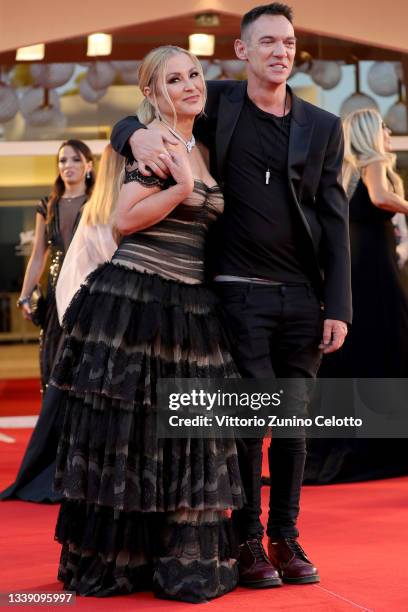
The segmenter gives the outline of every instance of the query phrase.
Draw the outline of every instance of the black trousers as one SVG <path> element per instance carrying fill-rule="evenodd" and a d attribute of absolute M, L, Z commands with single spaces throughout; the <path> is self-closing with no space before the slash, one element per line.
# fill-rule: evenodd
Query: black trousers
<path fill-rule="evenodd" d="M 278 378 L 308 378 L 316 376 L 321 360 L 321 355 L 318 346 L 322 338 L 323 322 L 322 307 L 310 285 L 264 285 L 242 282 L 220 282 L 214 284 L 221 300 L 226 321 L 231 336 L 232 354 L 242 377 L 271 379 Z M 273 539 L 281 537 L 299 537 L 296 525 L 299 512 L 300 494 L 306 456 L 305 438 L 273 438 L 268 452 L 271 481 L 269 512 L 267 524 L 267 535 Z M 247 500 L 244 508 L 232 514 L 241 542 L 256 536 L 262 537 L 264 529 L 260 520 L 261 508 L 261 489 L 262 439 L 238 439 L 237 443 L 240 467 Z"/>

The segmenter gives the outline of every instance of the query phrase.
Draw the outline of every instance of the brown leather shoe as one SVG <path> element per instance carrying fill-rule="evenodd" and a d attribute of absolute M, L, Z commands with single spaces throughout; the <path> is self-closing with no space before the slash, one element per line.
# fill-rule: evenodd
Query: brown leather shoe
<path fill-rule="evenodd" d="M 283 582 L 291 584 L 303 584 L 320 582 L 318 571 L 313 565 L 296 539 L 284 538 L 273 541 L 269 537 L 268 544 L 268 548 L 269 558 L 271 562 L 278 570 Z"/>
<path fill-rule="evenodd" d="M 240 545 L 239 568 L 239 572 L 240 578 L 238 583 L 242 586 L 256 588 L 265 588 L 278 586 L 282 586 L 282 581 L 277 570 L 270 562 L 263 547 L 262 542 L 258 537 L 247 541 Z"/>

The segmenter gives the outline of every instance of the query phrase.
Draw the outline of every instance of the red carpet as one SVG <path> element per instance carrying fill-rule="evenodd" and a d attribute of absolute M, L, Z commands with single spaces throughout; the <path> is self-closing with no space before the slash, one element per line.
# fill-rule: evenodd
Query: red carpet
<path fill-rule="evenodd" d="M 368 610 L 378 612 L 404 612 L 408 611 L 407 566 L 407 493 L 408 477 L 382 481 L 321 487 L 305 487 L 302 496 L 302 510 L 300 524 L 301 542 L 320 569 L 322 581 L 319 585 L 287 586 L 278 589 L 260 590 L 237 589 L 232 593 L 207 605 L 212 612 L 255 612 L 259 610 L 329 612 L 352 610 Z M 54 592 L 61 589 L 55 578 L 60 547 L 53 540 L 53 531 L 58 508 L 20 502 L 0 502 L 0 509 L 0 592 L 25 590 Z M 169 611 L 197 609 L 193 605 L 156 600 L 151 594 L 144 593 L 108 600 L 77 598 L 76 607 L 80 609 L 121 611 L 126 610 Z M 16 439 L 16 444 L 0 443 L 0 489 L 11 483 L 30 431 L 9 429 L 2 432 Z M 264 516 L 267 505 L 267 489 L 263 488 Z"/>
<path fill-rule="evenodd" d="M 0 380 L 0 416 L 19 416 L 36 415 L 39 413 L 41 404 L 40 383 L 40 379 L 35 378 L 31 379 L 22 379 Z"/>

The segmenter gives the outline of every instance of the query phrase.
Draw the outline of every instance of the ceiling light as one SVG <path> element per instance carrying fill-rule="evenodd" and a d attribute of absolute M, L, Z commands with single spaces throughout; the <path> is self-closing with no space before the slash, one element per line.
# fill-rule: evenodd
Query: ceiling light
<path fill-rule="evenodd" d="M 189 36 L 189 51 L 194 54 L 198 56 L 211 56 L 214 54 L 215 42 L 215 36 L 206 34 L 197 33 Z"/>
<path fill-rule="evenodd" d="M 100 33 L 95 33 L 88 36 L 87 56 L 91 56 L 93 57 L 110 55 L 112 50 L 112 36 L 108 34 Z"/>
<path fill-rule="evenodd" d="M 45 44 L 37 44 L 35 45 L 18 48 L 16 54 L 16 61 L 34 61 L 43 60 L 45 55 Z"/>
<path fill-rule="evenodd" d="M 201 27 L 205 28 L 210 27 L 216 27 L 220 25 L 220 20 L 218 14 L 212 13 L 204 13 L 202 14 L 197 14 L 195 17 L 195 23 L 197 27 Z"/>

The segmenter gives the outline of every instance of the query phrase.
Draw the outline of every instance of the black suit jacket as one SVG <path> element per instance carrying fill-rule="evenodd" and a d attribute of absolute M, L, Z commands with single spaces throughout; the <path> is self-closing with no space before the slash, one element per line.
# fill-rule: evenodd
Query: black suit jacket
<path fill-rule="evenodd" d="M 289 140 L 288 163 L 288 179 L 291 193 L 301 229 L 299 246 L 311 280 L 325 305 L 325 318 L 342 320 L 350 323 L 352 318 L 348 216 L 348 202 L 341 184 L 341 173 L 343 158 L 343 135 L 341 123 L 338 117 L 302 100 L 292 93 L 292 117 Z M 247 83 L 242 81 L 209 81 L 205 115 L 196 120 L 194 131 L 196 137 L 208 147 L 210 155 L 210 171 L 219 184 L 223 186 L 225 165 L 229 144 L 245 100 Z M 114 149 L 124 155 L 130 154 L 128 139 L 133 132 L 142 126 L 135 115 L 123 119 L 113 127 L 111 141 Z"/>

